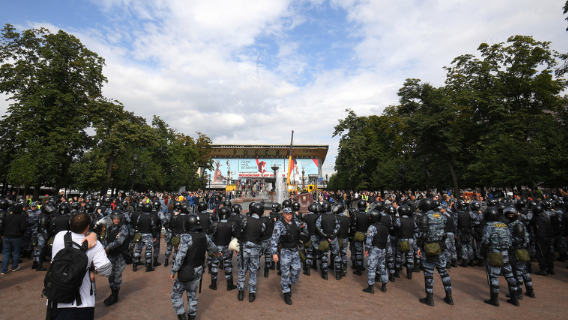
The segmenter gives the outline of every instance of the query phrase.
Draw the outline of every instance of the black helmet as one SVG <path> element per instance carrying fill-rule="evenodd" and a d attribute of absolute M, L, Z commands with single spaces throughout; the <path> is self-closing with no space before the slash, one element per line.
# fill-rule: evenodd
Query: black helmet
<path fill-rule="evenodd" d="M 504 214 L 511 222 L 517 219 L 518 215 L 518 211 L 517 211 L 516 207 L 511 206 L 507 206 L 503 211 Z"/>
<path fill-rule="evenodd" d="M 78 210 L 80 207 L 80 203 L 76 201 L 75 201 L 71 203 L 71 208 L 75 210 Z"/>
<path fill-rule="evenodd" d="M 236 213 L 237 214 L 241 214 L 242 210 L 242 206 L 239 204 L 235 204 L 233 205 L 232 206 L 232 212 Z"/>
<path fill-rule="evenodd" d="M 432 210 L 438 208 L 441 204 L 440 200 L 432 200 L 432 206 L 431 208 Z"/>
<path fill-rule="evenodd" d="M 1 200 L 0 201 L 0 209 L 6 210 L 8 209 L 10 205 L 8 201 L 9 200 L 3 199 Z"/>
<path fill-rule="evenodd" d="M 489 207 L 493 207 L 497 205 L 499 202 L 498 200 L 494 198 L 491 198 L 486 201 L 488 202 L 486 202 Z"/>
<path fill-rule="evenodd" d="M 281 209 L 281 204 L 279 203 L 273 203 L 272 206 L 272 211 L 278 213 Z"/>
<path fill-rule="evenodd" d="M 173 202 L 173 209 L 179 209 L 177 210 L 181 209 L 181 202 L 176 200 L 176 201 Z"/>
<path fill-rule="evenodd" d="M 161 205 L 160 201 L 158 200 L 154 200 L 152 204 L 153 210 L 158 211 L 156 210 L 160 209 Z"/>
<path fill-rule="evenodd" d="M 49 215 L 52 215 L 55 211 L 55 207 L 49 202 L 43 205 L 42 205 L 41 209 L 42 213 Z"/>
<path fill-rule="evenodd" d="M 264 206 L 263 204 L 259 202 L 255 202 L 253 206 L 252 207 L 252 212 L 248 212 L 250 213 L 254 213 L 260 216 L 263 215 L 264 211 Z"/>
<path fill-rule="evenodd" d="M 331 212 L 334 214 L 340 214 L 344 211 L 340 209 L 343 209 L 341 204 L 334 204 L 333 206 L 332 204 Z"/>
<path fill-rule="evenodd" d="M 498 203 L 500 204 L 496 204 L 498 205 L 494 207 L 498 210 L 498 211 L 500 215 L 503 215 L 504 214 L 504 210 L 506 207 L 507 206 L 503 203 Z"/>
<path fill-rule="evenodd" d="M 230 211 L 229 207 L 223 207 L 219 208 L 219 218 L 220 220 L 224 220 L 228 219 L 231 215 L 231 209 Z"/>
<path fill-rule="evenodd" d="M 184 222 L 184 226 L 185 230 L 190 231 L 194 231 L 197 227 L 201 228 L 200 227 L 199 217 L 197 215 L 193 214 L 187 216 Z"/>
<path fill-rule="evenodd" d="M 384 207 L 384 202 L 382 201 L 376 201 L 374 206 L 374 209 L 378 210 L 379 212 L 383 211 Z"/>
<path fill-rule="evenodd" d="M 21 203 L 15 203 L 12 207 L 11 212 L 14 214 L 21 214 L 23 209 L 23 204 Z"/>
<path fill-rule="evenodd" d="M 552 204 L 550 200 L 549 199 L 545 199 L 540 202 L 540 203 L 542 207 L 546 210 L 551 208 L 552 206 Z"/>
<path fill-rule="evenodd" d="M 338 213 L 343 213 L 345 211 L 345 207 L 342 203 L 338 202 L 335 206 L 337 207 Z"/>
<path fill-rule="evenodd" d="M 485 213 L 485 220 L 490 221 L 499 221 L 501 216 L 497 208 L 493 207 L 488 207 Z"/>
<path fill-rule="evenodd" d="M 359 210 L 355 208 L 351 208 L 347 211 L 349 211 L 350 218 L 351 217 L 355 215 L 359 212 Z M 375 208 L 374 210 L 376 210 Z"/>
<path fill-rule="evenodd" d="M 121 211 L 115 210 L 111 213 L 110 218 L 113 219 L 121 219 L 125 216 L 124 215 Z"/>
<path fill-rule="evenodd" d="M 393 206 L 389 204 L 384 207 L 384 211 L 385 213 L 390 215 L 393 216 L 395 215 L 397 210 Z"/>
<path fill-rule="evenodd" d="M 419 209 L 423 212 L 425 212 L 431 209 L 432 207 L 432 200 L 428 198 L 425 198 L 421 199 L 418 205 Z"/>
<path fill-rule="evenodd" d="M 291 208 L 292 204 L 292 201 L 289 199 L 287 199 L 282 202 L 282 207 L 285 208 Z"/>
<path fill-rule="evenodd" d="M 206 211 L 207 209 L 207 205 L 204 201 L 200 201 L 198 204 L 197 210 L 200 212 Z M 229 206 L 226 207 L 230 208 L 230 204 Z"/>
<path fill-rule="evenodd" d="M 58 210 L 61 216 L 62 215 L 69 214 L 70 212 L 70 208 L 68 203 L 67 202 L 64 202 L 60 203 Z"/>
<path fill-rule="evenodd" d="M 357 201 L 357 208 L 360 210 L 365 210 L 367 206 L 367 202 L 365 200 L 361 199 Z"/>
<path fill-rule="evenodd" d="M 315 202 L 311 203 L 308 207 L 308 211 L 314 213 L 318 213 L 318 203 Z"/>
<path fill-rule="evenodd" d="M 189 214 L 189 205 L 186 203 L 185 203 L 181 205 L 180 210 L 181 213 Z"/>
<path fill-rule="evenodd" d="M 460 199 L 456 202 L 456 206 L 458 210 L 463 211 L 465 210 L 467 206 L 465 202 L 465 201 Z"/>
<path fill-rule="evenodd" d="M 291 207 L 293 211 L 299 211 L 301 206 L 300 205 L 299 203 L 295 201 L 296 202 L 293 202 Z"/>
<path fill-rule="evenodd" d="M 94 212 L 95 210 L 95 208 L 91 202 L 87 203 L 86 202 L 85 209 L 88 214 L 89 212 L 89 214 Z M 46 203 L 49 204 L 51 203 Z M 42 208 L 43 210 L 43 205 Z"/>
<path fill-rule="evenodd" d="M 325 201 L 324 201 L 321 206 L 321 211 L 325 213 L 327 213 L 331 211 L 331 206 L 329 202 Z"/>
<path fill-rule="evenodd" d="M 481 208 L 480 204 L 476 201 L 472 201 L 469 206 L 471 211 L 477 211 Z"/>
<path fill-rule="evenodd" d="M 377 210 L 375 209 L 371 209 L 368 214 L 371 221 L 376 222 L 380 222 L 382 217 L 381 213 Z"/>
<path fill-rule="evenodd" d="M 152 210 L 152 205 L 149 203 L 144 203 L 142 206 L 142 211 L 145 212 L 151 212 Z"/>
<path fill-rule="evenodd" d="M 122 206 L 126 209 L 129 205 L 129 201 L 127 201 L 126 199 L 121 202 Z"/>
<path fill-rule="evenodd" d="M 405 216 L 410 217 L 412 214 L 411 208 L 407 205 L 401 205 L 403 206 L 399 206 L 397 209 L 399 216 Z"/>
<path fill-rule="evenodd" d="M 230 200 L 225 200 L 224 202 L 223 200 L 223 205 L 226 207 L 230 208 L 231 206 L 232 205 Z"/>
<path fill-rule="evenodd" d="M 539 215 L 543 213 L 544 211 L 543 207 L 539 204 L 537 204 L 532 207 L 533 216 L 534 215 Z"/>
<path fill-rule="evenodd" d="M 248 208 L 248 213 L 250 214 L 252 211 L 253 205 L 254 207 L 255 202 L 250 202 Z"/>
<path fill-rule="evenodd" d="M 526 199 L 520 198 L 522 199 L 518 199 L 515 203 L 515 208 L 516 206 L 517 210 L 521 210 L 525 208 L 527 204 L 527 203 Z"/>

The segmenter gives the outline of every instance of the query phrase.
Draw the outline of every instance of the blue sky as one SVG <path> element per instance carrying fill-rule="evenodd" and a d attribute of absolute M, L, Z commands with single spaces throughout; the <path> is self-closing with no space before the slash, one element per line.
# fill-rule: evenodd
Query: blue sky
<path fill-rule="evenodd" d="M 453 58 L 466 53 L 475 54 L 479 44 L 505 42 L 512 34 L 532 35 L 536 40 L 552 42 L 552 49 L 568 53 L 566 22 L 562 14 L 563 0 L 476 0 L 428 0 L 424 1 L 344 0 L 247 0 L 76 0 L 26 1 L 5 1 L 0 12 L 0 22 L 13 24 L 20 30 L 45 26 L 53 32 L 61 29 L 76 36 L 90 49 L 106 59 L 104 73 L 109 79 L 102 92 L 105 96 L 122 102 L 127 109 L 151 121 L 153 115 L 158 115 L 178 131 L 191 135 L 198 131 L 210 136 L 214 143 L 255 144 L 288 144 L 291 130 L 295 130 L 294 141 L 298 144 L 328 144 L 330 149 L 323 168 L 324 173 L 332 173 L 339 139 L 331 137 L 335 125 L 346 116 L 345 109 L 351 108 L 359 115 L 380 114 L 385 107 L 397 104 L 397 92 L 406 78 L 419 78 L 436 86 L 443 85 L 445 77 L 444 66 L 449 66 Z M 0 95 L 0 114 L 4 114 L 9 103 Z"/>

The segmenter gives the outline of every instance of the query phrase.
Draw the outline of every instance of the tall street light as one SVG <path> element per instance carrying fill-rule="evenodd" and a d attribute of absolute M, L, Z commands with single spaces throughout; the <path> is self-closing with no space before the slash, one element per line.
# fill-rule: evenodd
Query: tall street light
<path fill-rule="evenodd" d="M 136 171 L 136 164 L 138 159 L 138 155 L 139 154 L 135 153 L 133 155 L 133 168 L 131 176 L 131 187 L 130 189 L 132 194 L 134 191 L 134 182 Z"/>

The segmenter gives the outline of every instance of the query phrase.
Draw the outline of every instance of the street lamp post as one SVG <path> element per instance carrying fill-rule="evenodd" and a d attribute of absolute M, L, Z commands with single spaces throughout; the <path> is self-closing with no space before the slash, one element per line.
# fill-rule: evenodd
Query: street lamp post
<path fill-rule="evenodd" d="M 305 169 L 302 169 L 302 191 L 306 190 L 305 189 Z"/>
<path fill-rule="evenodd" d="M 328 174 L 326 174 L 325 177 L 326 177 L 325 182 L 325 187 L 327 190 L 328 182 Z"/>

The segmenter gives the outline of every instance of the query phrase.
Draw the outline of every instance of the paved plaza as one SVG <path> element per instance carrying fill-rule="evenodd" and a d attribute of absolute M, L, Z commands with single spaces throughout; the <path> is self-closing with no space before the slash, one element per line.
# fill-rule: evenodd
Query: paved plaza
<path fill-rule="evenodd" d="M 284 303 L 280 287 L 280 278 L 273 269 L 268 278 L 264 278 L 260 269 L 258 281 L 257 298 L 254 303 L 248 303 L 248 292 L 245 291 L 245 299 L 241 303 L 237 299 L 237 290 L 226 292 L 226 283 L 220 274 L 217 291 L 209 290 L 210 276 L 206 274 L 203 280 L 202 292 L 199 296 L 198 319 L 309 319 L 495 319 L 499 318 L 532 319 L 565 319 L 568 311 L 568 274 L 567 263 L 556 262 L 556 275 L 545 277 L 533 275 L 536 299 L 525 297 L 520 302 L 520 307 L 515 307 L 505 302 L 506 280 L 501 276 L 500 308 L 484 304 L 483 299 L 489 299 L 489 289 L 483 267 L 455 268 L 450 269 L 455 306 L 449 306 L 443 302 L 444 292 L 439 276 L 435 274 L 434 300 L 435 306 L 429 307 L 418 302 L 419 298 L 425 296 L 423 273 L 413 274 L 413 280 L 406 279 L 406 271 L 393 283 L 389 282 L 386 293 L 382 293 L 378 283 L 374 295 L 361 292 L 366 286 L 366 276 L 354 276 L 350 267 L 346 277 L 339 281 L 335 280 L 334 272 L 330 271 L 329 281 L 323 280 L 313 269 L 311 276 L 301 275 L 299 281 L 292 289 L 293 305 L 289 306 Z M 121 319 L 176 319 L 170 299 L 173 281 L 169 280 L 169 267 L 158 266 L 154 272 L 146 273 L 142 266 L 135 274 L 128 264 L 123 275 L 123 282 L 118 303 L 110 307 L 104 306 L 103 301 L 110 293 L 107 278 L 96 276 L 97 295 L 96 300 L 95 318 L 112 320 Z M 0 277 L 0 319 L 45 319 L 45 300 L 41 295 L 45 272 L 37 272 L 31 269 L 31 261 L 25 258 L 20 270 Z M 534 262 L 533 269 L 539 270 Z M 159 260 L 163 263 L 163 253 Z M 165 246 L 162 242 L 162 253 Z M 238 272 L 234 269 L 235 278 Z"/>

